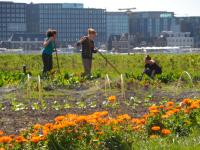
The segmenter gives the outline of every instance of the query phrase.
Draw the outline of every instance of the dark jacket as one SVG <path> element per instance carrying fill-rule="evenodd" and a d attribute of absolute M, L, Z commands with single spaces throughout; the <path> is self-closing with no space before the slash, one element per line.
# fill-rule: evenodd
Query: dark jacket
<path fill-rule="evenodd" d="M 145 64 L 145 69 L 150 69 L 148 70 L 153 71 L 154 70 L 156 74 L 161 74 L 162 72 L 162 68 L 156 63 L 152 63 L 154 64 Z"/>
<path fill-rule="evenodd" d="M 82 46 L 82 58 L 85 59 L 92 59 L 93 55 L 93 53 L 97 52 L 93 49 L 95 49 L 94 41 L 89 39 L 86 35 L 84 38 L 83 36 L 83 40 L 80 40 L 77 44 L 77 46 Z"/>

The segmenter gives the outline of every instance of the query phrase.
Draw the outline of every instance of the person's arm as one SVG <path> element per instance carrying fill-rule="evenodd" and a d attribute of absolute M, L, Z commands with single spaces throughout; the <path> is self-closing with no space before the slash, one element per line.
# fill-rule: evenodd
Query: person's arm
<path fill-rule="evenodd" d="M 44 47 L 48 46 L 48 44 L 54 39 L 50 38 L 49 39 L 44 41 L 43 45 Z"/>
<path fill-rule="evenodd" d="M 81 47 L 81 45 L 86 39 L 86 37 L 82 37 L 77 43 L 76 45 L 79 47 L 80 45 Z"/>
<path fill-rule="evenodd" d="M 94 41 L 90 42 L 92 43 L 92 48 L 93 46 L 92 53 L 97 53 L 98 52 L 98 48 L 96 47 L 95 46 Z"/>
<path fill-rule="evenodd" d="M 93 53 L 97 53 L 99 49 L 95 47 L 93 51 Z"/>
<path fill-rule="evenodd" d="M 143 73 L 145 73 L 145 72 L 148 68 L 148 64 L 145 64 L 145 67 Z"/>
<path fill-rule="evenodd" d="M 55 41 L 53 42 L 54 46 L 53 52 L 58 52 L 56 45 L 56 42 Z"/>
<path fill-rule="evenodd" d="M 155 70 L 152 70 L 151 77 L 153 79 L 155 75 Z"/>

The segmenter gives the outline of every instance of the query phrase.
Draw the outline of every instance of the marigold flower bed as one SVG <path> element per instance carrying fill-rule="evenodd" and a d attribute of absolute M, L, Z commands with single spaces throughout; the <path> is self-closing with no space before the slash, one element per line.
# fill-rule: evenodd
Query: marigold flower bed
<path fill-rule="evenodd" d="M 20 133 L 20 135 L 5 135 L 3 131 L 0 131 L 0 150 L 9 149 L 36 149 L 41 147 L 44 149 L 81 149 L 101 149 L 113 147 L 123 148 L 124 147 L 131 149 L 131 143 L 134 143 L 133 135 L 139 135 L 143 139 L 154 139 L 159 137 L 164 138 L 170 136 L 188 136 L 196 127 L 200 127 L 200 100 L 184 99 L 180 104 L 176 104 L 173 102 L 168 102 L 164 105 L 157 106 L 155 105 L 149 107 L 149 112 L 143 116 L 139 118 L 133 118 L 127 114 L 120 115 L 115 117 L 116 118 L 111 117 L 107 111 L 100 112 L 96 112 L 90 115 L 83 115 L 69 114 L 61 116 L 57 116 L 54 120 L 54 123 L 49 123 L 42 125 L 40 124 L 36 124 L 30 129 L 25 130 Z"/>

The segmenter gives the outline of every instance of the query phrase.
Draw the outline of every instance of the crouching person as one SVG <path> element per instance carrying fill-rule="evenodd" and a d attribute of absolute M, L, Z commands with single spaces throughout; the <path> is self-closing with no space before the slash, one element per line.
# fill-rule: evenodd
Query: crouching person
<path fill-rule="evenodd" d="M 152 78 L 153 80 L 155 76 L 157 74 L 162 74 L 162 68 L 152 59 L 151 58 L 148 54 L 145 58 L 145 65 L 144 74 L 145 74 Z"/>
<path fill-rule="evenodd" d="M 54 30 L 49 29 L 47 32 L 47 39 L 44 41 L 43 46 L 44 47 L 42 52 L 43 68 L 43 74 L 47 74 L 46 73 L 51 71 L 53 67 L 53 60 L 52 55 L 53 53 L 56 49 L 56 42 L 55 44 L 56 36 L 57 32 Z"/>
<path fill-rule="evenodd" d="M 91 75 L 92 61 L 93 57 L 93 53 L 96 53 L 97 51 L 96 49 L 95 51 L 94 39 L 95 39 L 97 34 L 95 30 L 91 28 L 89 28 L 88 31 L 88 35 L 81 38 L 80 40 L 77 44 L 77 46 L 82 46 L 82 60 L 84 71 L 83 76 L 85 76 L 90 77 Z"/>

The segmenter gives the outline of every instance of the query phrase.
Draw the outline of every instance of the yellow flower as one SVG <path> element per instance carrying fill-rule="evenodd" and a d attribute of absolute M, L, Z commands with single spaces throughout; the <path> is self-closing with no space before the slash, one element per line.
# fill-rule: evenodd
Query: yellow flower
<path fill-rule="evenodd" d="M 151 135 L 150 137 L 151 139 L 155 139 L 159 137 L 158 135 Z"/>

